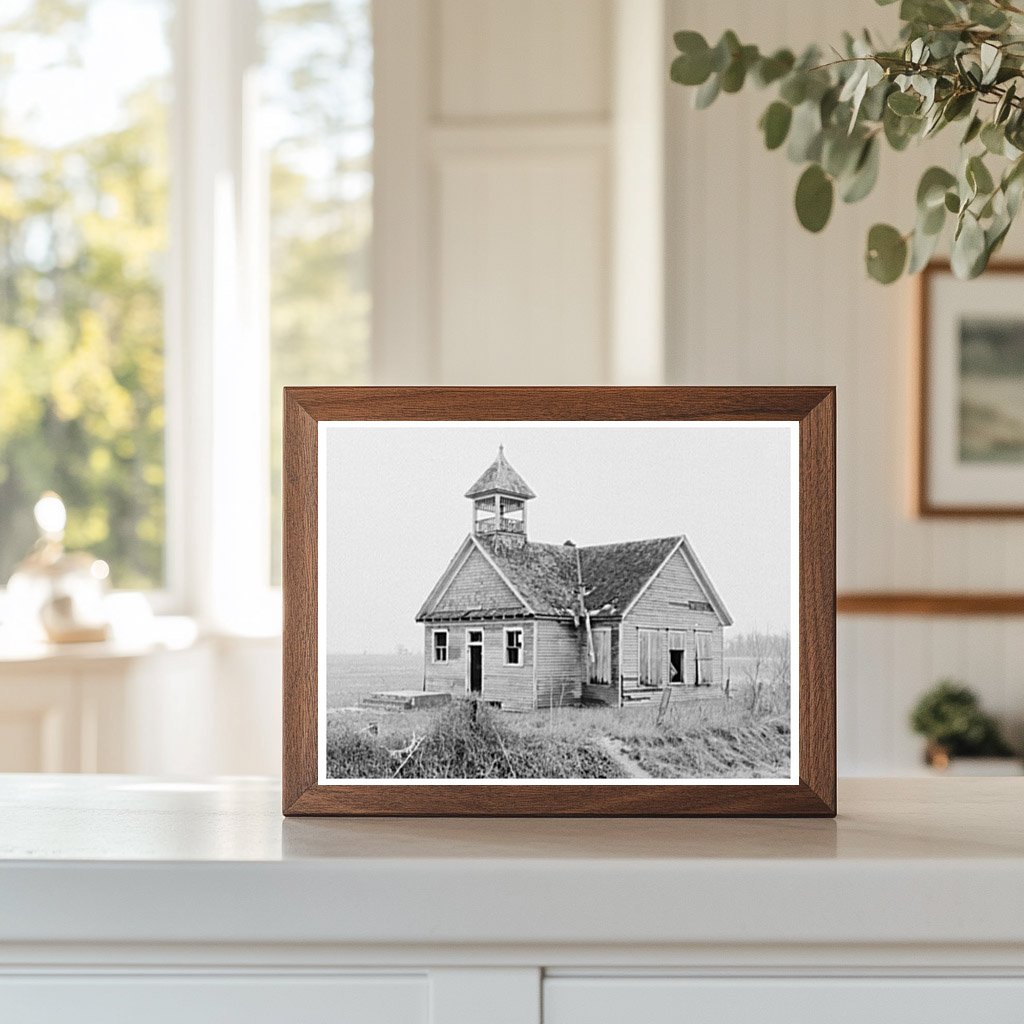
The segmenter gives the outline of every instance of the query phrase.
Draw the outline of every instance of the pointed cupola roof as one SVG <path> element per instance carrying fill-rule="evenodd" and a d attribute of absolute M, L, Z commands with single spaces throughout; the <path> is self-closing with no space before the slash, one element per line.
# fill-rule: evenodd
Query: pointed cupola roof
<path fill-rule="evenodd" d="M 522 499 L 531 499 L 536 496 L 523 479 L 509 463 L 505 457 L 503 447 L 499 445 L 498 454 L 494 461 L 466 493 L 467 498 L 475 499 L 497 494 L 501 494 Z"/>

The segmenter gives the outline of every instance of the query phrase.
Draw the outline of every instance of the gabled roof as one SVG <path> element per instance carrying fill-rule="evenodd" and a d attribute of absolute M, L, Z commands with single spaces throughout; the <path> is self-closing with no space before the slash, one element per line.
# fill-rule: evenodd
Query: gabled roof
<path fill-rule="evenodd" d="M 417 621 L 429 616 L 457 574 L 468 554 L 474 547 L 480 551 L 522 602 L 526 612 L 539 616 L 568 617 L 579 612 L 579 575 L 583 578 L 586 606 L 592 615 L 622 616 L 627 612 L 676 551 L 681 553 L 723 624 L 731 624 L 730 616 L 686 538 L 682 536 L 582 547 L 525 542 L 515 544 L 492 535 L 468 536 L 418 614 Z M 448 616 L 471 618 L 480 612 L 467 609 L 463 617 L 448 611 Z"/>
<path fill-rule="evenodd" d="M 523 499 L 531 499 L 536 496 L 523 479 L 508 462 L 504 454 L 503 446 L 499 446 L 498 454 L 494 461 L 466 493 L 465 497 L 473 499 L 499 493 Z"/>
<path fill-rule="evenodd" d="M 609 606 L 608 614 L 622 614 L 635 600 L 681 542 L 681 536 L 608 544 L 580 548 L 585 587 L 589 592 L 585 603 L 592 613 Z"/>
<path fill-rule="evenodd" d="M 578 609 L 578 583 L 575 548 L 571 546 L 526 542 L 518 544 L 505 542 L 491 534 L 472 538 L 504 578 L 511 582 L 517 592 L 537 615 L 570 616 L 574 607 Z"/>

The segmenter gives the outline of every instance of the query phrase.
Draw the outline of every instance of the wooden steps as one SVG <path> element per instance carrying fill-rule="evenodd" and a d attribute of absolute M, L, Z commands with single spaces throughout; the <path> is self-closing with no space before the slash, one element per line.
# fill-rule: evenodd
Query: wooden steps
<path fill-rule="evenodd" d="M 672 705 L 697 701 L 726 699 L 724 691 L 719 686 L 707 686 L 695 687 L 691 685 L 670 686 Z M 623 689 L 623 706 L 660 704 L 664 688 L 646 687 Z"/>
<path fill-rule="evenodd" d="M 418 691 L 410 690 L 397 690 L 372 693 L 363 699 L 363 705 L 375 707 L 385 711 L 418 710 L 440 706 L 450 703 L 452 699 L 451 693 L 445 692 Z"/>

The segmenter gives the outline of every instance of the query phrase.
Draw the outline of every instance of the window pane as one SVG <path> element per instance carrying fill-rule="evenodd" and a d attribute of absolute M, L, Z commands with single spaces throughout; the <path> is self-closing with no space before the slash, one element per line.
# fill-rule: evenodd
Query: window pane
<path fill-rule="evenodd" d="M 279 581 L 280 535 L 281 388 L 286 385 L 363 383 L 367 380 L 370 318 L 370 262 L 372 179 L 372 44 L 370 0 L 263 0 L 263 131 L 269 159 L 270 371 L 272 574 Z"/>
<path fill-rule="evenodd" d="M 56 489 L 68 505 L 67 545 L 92 551 L 110 564 L 113 583 L 121 587 L 157 587 L 164 579 L 164 406 L 162 261 L 166 250 L 171 0 L 81 0 L 74 4 L 39 0 L 7 0 L 0 9 L 0 524 L 0 586 L 36 539 L 31 509 L 43 490 Z"/>

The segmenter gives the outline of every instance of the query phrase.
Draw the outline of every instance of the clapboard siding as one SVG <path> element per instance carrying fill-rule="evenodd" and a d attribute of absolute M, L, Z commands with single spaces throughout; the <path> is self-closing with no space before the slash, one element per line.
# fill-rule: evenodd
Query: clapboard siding
<path fill-rule="evenodd" d="M 529 710 L 534 706 L 533 637 L 534 622 L 521 620 L 508 620 L 483 623 L 449 622 L 435 622 L 427 625 L 424 638 L 426 683 L 429 690 L 447 690 L 458 695 L 467 691 L 467 647 L 466 638 L 468 629 L 483 630 L 483 686 L 481 696 L 484 700 L 500 702 L 505 710 Z M 523 629 L 523 667 L 504 665 L 504 627 Z M 435 664 L 432 659 L 432 630 L 445 627 L 449 632 L 449 662 Z"/>
<path fill-rule="evenodd" d="M 542 620 L 535 623 L 538 631 L 537 652 L 537 707 L 546 708 L 577 700 L 581 697 L 581 680 L 585 671 L 586 649 L 579 630 L 571 623 Z"/>
<path fill-rule="evenodd" d="M 534 622 L 518 621 L 488 622 L 484 627 L 483 684 L 482 695 L 483 700 L 500 702 L 502 710 L 525 711 L 534 708 L 533 629 L 537 627 Z M 504 665 L 504 627 L 520 628 L 524 630 L 522 667 Z"/>
<path fill-rule="evenodd" d="M 668 630 L 679 630 L 685 634 L 686 657 L 684 661 L 686 672 L 685 681 L 693 683 L 693 653 L 696 648 L 695 630 L 711 632 L 712 670 L 713 682 L 720 684 L 723 680 L 723 630 L 715 612 L 695 611 L 684 606 L 687 601 L 707 601 L 705 595 L 681 553 L 677 552 L 658 573 L 623 621 L 622 636 L 621 674 L 624 686 L 636 685 L 638 678 L 638 629 L 651 628 L 658 630 L 658 654 L 667 670 Z"/>
<path fill-rule="evenodd" d="M 427 690 L 448 690 L 461 693 L 465 688 L 466 667 L 465 662 L 465 646 L 464 623 L 426 623 L 424 637 L 424 676 Z M 449 659 L 447 663 L 433 663 L 432 635 L 433 631 L 441 628 L 449 630 Z"/>
<path fill-rule="evenodd" d="M 477 608 L 512 608 L 521 606 L 521 602 L 479 550 L 473 549 L 449 586 L 439 599 L 435 612 L 456 611 Z"/>

